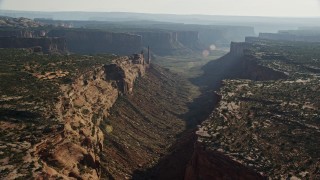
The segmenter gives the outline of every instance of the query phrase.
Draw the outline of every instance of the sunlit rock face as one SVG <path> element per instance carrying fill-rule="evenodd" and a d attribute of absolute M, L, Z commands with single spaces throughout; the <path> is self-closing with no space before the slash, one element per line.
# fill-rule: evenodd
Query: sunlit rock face
<path fill-rule="evenodd" d="M 100 67 L 85 73 L 75 80 L 72 84 L 62 86 L 61 90 L 63 94 L 60 98 L 60 100 L 56 105 L 57 116 L 63 126 L 63 131 L 60 133 L 48 138 L 44 141 L 36 145 L 35 150 L 35 154 L 41 161 L 45 168 L 36 176 L 40 178 L 52 178 L 54 177 L 84 179 L 97 179 L 101 176 L 100 167 L 100 161 L 99 154 L 103 149 L 104 134 L 100 128 L 100 123 L 109 116 L 109 110 L 116 101 L 119 95 L 124 95 L 132 93 L 134 81 L 139 77 L 144 75 L 145 71 L 148 66 L 144 61 L 143 55 L 137 55 L 130 57 L 121 57 L 114 60 L 111 64 Z"/>

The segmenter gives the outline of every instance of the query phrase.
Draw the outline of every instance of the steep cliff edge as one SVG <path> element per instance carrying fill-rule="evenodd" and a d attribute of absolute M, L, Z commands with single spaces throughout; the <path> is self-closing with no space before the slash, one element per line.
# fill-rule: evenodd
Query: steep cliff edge
<path fill-rule="evenodd" d="M 178 41 L 186 47 L 196 51 L 197 50 L 203 50 L 204 48 L 199 39 L 199 32 L 197 31 L 177 31 L 177 37 Z"/>
<path fill-rule="evenodd" d="M 59 55 L 49 55 L 35 54 L 25 50 L 17 49 L 7 50 L 1 49 L 0 61 L 1 65 L 1 75 L 7 78 L 1 78 L 1 84 L 6 86 L 0 88 L 1 95 L 0 113 L 1 133 L 0 162 L 1 166 L 0 177 L 4 179 L 26 178 L 47 179 L 99 179 L 101 175 L 100 155 L 105 145 L 103 131 L 106 127 L 100 124 L 109 116 L 109 111 L 120 95 L 126 96 L 132 92 L 134 83 L 139 77 L 144 75 L 149 64 L 145 63 L 143 55 L 139 53 L 129 57 L 118 57 L 103 55 L 99 56 Z M 18 84 L 11 83 L 17 78 L 22 81 Z"/>
<path fill-rule="evenodd" d="M 45 164 L 43 172 L 38 175 L 41 177 L 69 177 L 84 179 L 98 179 L 101 175 L 99 153 L 103 150 L 104 140 L 104 135 L 100 128 L 100 123 L 106 119 L 109 115 L 109 111 L 118 98 L 119 94 L 127 94 L 132 92 L 134 82 L 138 77 L 143 76 L 148 65 L 144 63 L 144 59 L 142 55 L 137 55 L 133 58 L 127 57 L 122 57 L 113 61 L 112 63 L 88 72 L 82 75 L 78 78 L 70 85 L 61 87 L 63 94 L 59 102 L 56 106 L 58 118 L 64 127 L 63 131 L 35 146 L 36 152 L 40 158 L 42 163 Z"/>
<path fill-rule="evenodd" d="M 103 129 L 105 133 L 105 147 L 102 154 L 102 165 L 105 172 L 109 172 L 109 178 L 120 179 L 140 179 L 151 178 L 155 179 L 152 169 L 158 164 L 159 160 L 166 156 L 169 151 L 170 147 L 178 138 L 181 133 L 186 129 L 188 123 L 184 116 L 188 111 L 187 105 L 190 101 L 189 96 L 190 87 L 185 79 L 163 68 L 153 65 L 147 71 L 146 75 L 139 79 L 136 83 L 131 95 L 121 97 L 110 110 L 110 116 L 101 125 L 107 128 Z M 104 178 L 108 177 L 104 172 Z"/>
<path fill-rule="evenodd" d="M 35 53 L 36 52 L 53 53 L 66 53 L 67 51 L 66 42 L 64 38 L 26 38 L 20 37 L 22 38 L 16 37 L 0 37 L 0 48 L 34 48 Z"/>
<path fill-rule="evenodd" d="M 24 38 L 28 38 L 45 37 L 46 36 L 47 30 L 44 30 L 44 28 L 35 29 L 23 28 L 15 28 L 4 27 L 0 28 L 0 37 L 13 37 Z"/>
<path fill-rule="evenodd" d="M 251 54 L 250 49 L 253 45 L 254 41 L 251 42 L 253 43 L 245 42 L 232 42 L 230 46 L 230 51 L 229 55 L 231 56 L 231 59 L 235 59 L 235 62 L 233 64 L 234 68 L 230 71 L 233 71 L 234 77 L 232 78 L 236 78 L 249 79 L 259 81 L 272 80 L 276 80 L 281 79 L 289 77 L 288 76 L 285 72 L 277 70 L 277 69 L 264 65 L 260 61 L 268 56 L 270 56 L 276 58 L 280 58 L 282 57 L 277 57 L 277 55 L 269 55 L 255 56 Z"/>
<path fill-rule="evenodd" d="M 17 37 L 30 38 L 34 37 L 34 32 L 26 29 L 17 29 L 1 28 L 0 31 L 0 37 Z"/>
<path fill-rule="evenodd" d="M 208 63 L 204 68 L 204 75 L 195 81 L 201 83 L 198 85 L 206 85 L 210 89 L 212 89 L 217 92 L 223 84 L 223 79 L 251 79 L 257 81 L 277 80 L 286 78 L 289 76 L 284 72 L 267 66 L 260 62 L 262 57 L 252 55 L 252 52 L 249 51 L 253 44 L 245 42 L 239 43 L 232 42 L 230 46 L 230 53 L 215 61 Z M 190 161 L 186 170 L 185 179 L 191 180 L 192 179 L 223 179 L 227 178 L 236 179 L 264 179 L 266 178 L 256 172 L 251 168 L 236 161 L 225 154 L 223 149 L 213 149 L 207 145 L 206 141 L 214 141 L 216 134 L 212 135 L 213 131 L 208 133 L 209 126 L 208 128 L 206 124 L 205 120 L 197 132 L 196 132 L 198 139 L 194 146 L 194 152 L 191 161 Z M 221 95 L 216 94 L 216 107 L 220 109 L 221 99 Z M 207 119 L 211 119 L 212 115 Z"/>
<path fill-rule="evenodd" d="M 141 36 L 136 35 L 127 33 L 119 33 L 109 32 L 101 30 L 93 30 L 85 29 L 87 30 L 77 29 L 55 29 L 48 32 L 48 37 L 62 37 L 66 39 L 67 47 L 71 52 L 76 53 L 82 54 L 103 53 L 113 53 L 125 55 L 132 54 L 138 52 L 142 49 L 142 43 Z"/>
<path fill-rule="evenodd" d="M 314 107 L 318 104 L 319 94 L 312 91 L 320 87 L 317 82 L 319 79 L 318 72 L 306 68 L 311 66 L 316 70 L 320 62 L 316 60 L 319 55 L 315 49 L 319 49 L 319 44 L 311 43 L 289 43 L 278 41 L 254 40 L 253 44 L 243 43 L 233 44 L 230 54 L 222 60 L 231 62 L 233 57 L 233 65 L 224 70 L 232 73 L 225 76 L 232 79 L 222 81 L 222 87 L 219 91 L 220 100 L 215 109 L 208 119 L 201 124 L 196 133 L 198 138 L 193 157 L 186 171 L 185 179 L 215 179 L 231 177 L 233 179 L 264 179 L 268 177 L 272 179 L 319 179 L 319 156 L 315 154 L 319 148 L 314 146 L 318 144 L 319 125 L 317 114 L 319 110 Z M 212 63 L 208 70 L 214 71 L 213 65 L 222 65 L 217 62 Z"/>
<path fill-rule="evenodd" d="M 162 31 L 158 30 L 160 31 L 153 31 L 147 32 L 149 31 L 139 32 L 134 32 L 137 34 L 141 36 L 142 38 L 142 42 L 143 46 L 147 47 L 148 46 L 152 47 L 152 51 L 156 54 L 161 55 L 168 55 L 176 53 L 182 51 L 186 51 L 186 48 L 181 43 L 178 39 L 178 34 L 177 32 L 167 31 Z"/>

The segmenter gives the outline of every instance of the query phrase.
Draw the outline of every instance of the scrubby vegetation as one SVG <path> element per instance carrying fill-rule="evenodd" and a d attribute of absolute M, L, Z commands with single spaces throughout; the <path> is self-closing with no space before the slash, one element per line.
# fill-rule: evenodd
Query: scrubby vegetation
<path fill-rule="evenodd" d="M 265 81 L 237 80 L 226 80 L 223 82 L 224 86 L 219 92 L 221 100 L 218 107 L 207 121 L 203 125 L 198 132 L 201 138 L 198 140 L 207 144 L 210 148 L 223 152 L 234 159 L 249 167 L 251 167 L 263 174 L 272 178 L 281 178 L 296 177 L 306 179 L 319 179 L 319 148 L 320 143 L 319 139 L 320 131 L 319 117 L 320 97 L 320 80 L 319 73 L 320 63 L 320 43 L 286 42 L 262 40 L 253 44 L 249 50 L 245 52 L 245 58 L 253 59 L 261 65 L 280 71 L 289 75 L 287 79 Z"/>
<path fill-rule="evenodd" d="M 28 162 L 28 150 L 35 144 L 41 141 L 45 137 L 51 135 L 54 131 L 59 132 L 62 126 L 55 116 L 55 105 L 59 100 L 60 90 L 60 86 L 64 84 L 69 84 L 78 76 L 88 70 L 100 65 L 110 63 L 113 56 L 105 55 L 88 56 L 72 55 L 47 55 L 31 53 L 27 50 L 19 49 L 0 49 L 0 138 L 0 152 L 1 168 L 0 177 L 21 177 L 30 176 L 30 172 L 35 162 Z M 17 168 L 19 172 L 11 171 Z"/>

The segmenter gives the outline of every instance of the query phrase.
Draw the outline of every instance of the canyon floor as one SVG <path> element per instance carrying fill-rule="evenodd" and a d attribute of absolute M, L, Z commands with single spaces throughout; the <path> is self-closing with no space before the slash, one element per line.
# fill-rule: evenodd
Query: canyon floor
<path fill-rule="evenodd" d="M 193 82 L 198 77 L 203 73 L 202 66 L 212 60 L 218 59 L 227 52 L 221 51 L 214 51 L 210 57 L 204 57 L 200 55 L 156 57 L 153 62 L 161 66 L 155 65 L 148 69 L 146 75 L 137 81 L 132 95 L 124 96 L 116 102 L 112 109 L 108 121 L 102 122 L 109 126 L 111 130 L 105 133 L 105 142 L 106 146 L 102 156 L 103 166 L 106 172 L 110 172 L 103 178 L 110 179 L 183 179 L 185 173 L 185 169 L 192 155 L 196 138 L 193 133 L 196 127 L 202 120 L 206 119 L 213 109 L 214 103 L 214 96 L 212 92 L 203 92 L 204 87 L 200 87 Z"/>

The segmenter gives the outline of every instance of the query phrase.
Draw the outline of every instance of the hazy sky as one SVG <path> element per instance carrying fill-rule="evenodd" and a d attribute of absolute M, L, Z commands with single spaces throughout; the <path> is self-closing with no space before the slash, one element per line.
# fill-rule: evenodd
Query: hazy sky
<path fill-rule="evenodd" d="M 320 0 L 88 0 L 90 1 L 84 0 L 0 0 L 0 9 L 23 10 L 59 11 L 91 11 L 114 12 L 132 12 L 155 13 L 186 14 L 200 14 L 223 15 L 238 15 L 261 16 L 316 16 L 320 17 Z"/>

